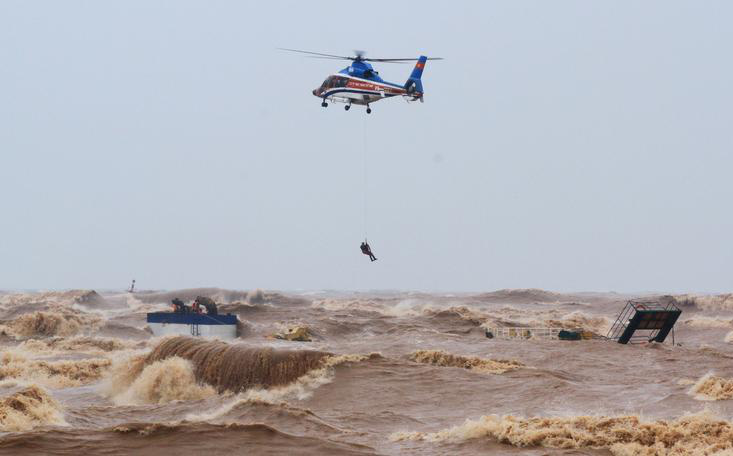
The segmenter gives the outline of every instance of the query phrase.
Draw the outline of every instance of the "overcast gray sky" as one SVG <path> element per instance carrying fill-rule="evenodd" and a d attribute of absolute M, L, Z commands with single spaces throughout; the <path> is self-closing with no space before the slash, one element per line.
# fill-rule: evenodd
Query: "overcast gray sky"
<path fill-rule="evenodd" d="M 123 288 L 134 276 L 142 289 L 211 286 L 242 288 L 485 290 L 509 287 L 538 287 L 557 290 L 731 291 L 733 287 L 733 180 L 733 3 L 724 1 L 602 1 L 406 2 L 48 1 L 2 0 L 0 12 L 0 288 Z M 373 57 L 441 56 L 447 59 L 425 66 L 425 104 L 393 99 L 376 103 L 369 118 L 358 106 L 346 113 L 340 104 L 324 109 L 310 91 L 345 64 L 276 51 L 277 46 L 340 54 L 363 48 Z M 368 136 L 367 230 L 378 261 L 372 264 L 357 249 L 364 234 L 363 128 Z M 384 79 L 404 83 L 412 67 L 384 64 L 377 67 Z"/>

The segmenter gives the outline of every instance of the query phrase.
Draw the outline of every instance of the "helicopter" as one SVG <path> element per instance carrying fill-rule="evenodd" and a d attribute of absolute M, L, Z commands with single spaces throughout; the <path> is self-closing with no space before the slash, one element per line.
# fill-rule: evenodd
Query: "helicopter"
<path fill-rule="evenodd" d="M 353 104 L 366 106 L 366 114 L 372 113 L 370 103 L 397 96 L 402 96 L 408 101 L 417 101 L 424 102 L 424 93 L 421 78 L 427 60 L 444 60 L 438 57 L 400 58 L 396 59 L 366 58 L 364 51 L 354 51 L 356 56 L 341 56 L 293 49 L 279 48 L 281 50 L 309 54 L 309 58 L 315 58 L 352 61 L 350 65 L 338 72 L 328 76 L 320 86 L 312 91 L 313 95 L 322 99 L 321 107 L 328 108 L 328 101 L 345 103 L 344 109 L 348 111 Z M 397 84 L 383 80 L 369 62 L 392 63 L 406 63 L 416 61 L 415 66 L 405 84 Z"/>

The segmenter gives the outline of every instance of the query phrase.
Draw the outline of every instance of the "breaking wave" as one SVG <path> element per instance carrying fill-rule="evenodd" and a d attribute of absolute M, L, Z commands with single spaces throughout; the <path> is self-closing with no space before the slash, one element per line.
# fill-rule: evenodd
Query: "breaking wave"
<path fill-rule="evenodd" d="M 65 425 L 61 407 L 45 389 L 35 385 L 31 385 L 25 389 L 0 399 L 0 431 L 9 432 L 26 431 L 41 425 Z"/>
<path fill-rule="evenodd" d="M 78 290 L 57 291 L 22 293 L 13 293 L 0 295 L 0 307 L 18 307 L 30 304 L 45 304 L 49 305 L 56 304 L 66 305 L 79 304 L 85 304 L 92 305 L 105 299 L 93 290 Z"/>
<path fill-rule="evenodd" d="M 275 292 L 264 291 L 260 289 L 250 290 L 231 290 L 216 288 L 193 288 L 179 290 L 156 292 L 139 292 L 134 295 L 139 302 L 147 304 L 158 303 L 163 303 L 168 304 L 174 298 L 178 298 L 186 302 L 192 301 L 198 296 L 205 296 L 211 298 L 219 304 L 230 304 L 238 302 L 244 302 L 250 304 L 259 304 L 270 303 L 282 305 L 297 304 L 303 304 L 308 302 L 301 298 L 288 296 Z"/>
<path fill-rule="evenodd" d="M 508 371 L 517 369 L 525 365 L 515 360 L 501 360 L 485 359 L 477 357 L 456 355 L 441 351 L 427 350 L 421 350 L 415 352 L 410 355 L 410 359 L 416 362 L 434 365 L 444 367 L 458 367 L 485 373 L 498 374 L 502 374 Z"/>
<path fill-rule="evenodd" d="M 36 337 L 63 336 L 70 336 L 75 335 L 83 331 L 89 331 L 95 329 L 101 321 L 100 317 L 88 314 L 67 312 L 55 312 L 38 311 L 21 315 L 9 322 L 5 324 L 6 331 L 18 339 Z"/>
<path fill-rule="evenodd" d="M 491 316 L 481 325 L 485 328 L 496 327 L 532 327 L 539 328 L 546 327 L 573 330 L 588 331 L 597 334 L 605 335 L 613 324 L 612 320 L 605 316 L 593 316 L 577 310 L 567 313 L 558 309 L 536 311 L 509 307 L 504 307 L 493 312 Z"/>
<path fill-rule="evenodd" d="M 219 341 L 209 341 L 187 337 L 175 337 L 163 341 L 151 351 L 145 360 L 146 364 L 176 356 L 189 360 L 193 365 L 196 378 L 200 381 L 214 386 L 219 392 L 228 391 L 236 392 L 255 387 L 281 386 L 290 383 L 310 370 L 318 367 L 327 353 L 308 350 L 287 351 L 270 348 L 254 348 L 239 344 L 230 344 Z"/>
<path fill-rule="evenodd" d="M 565 329 L 579 329 L 593 332 L 599 334 L 606 334 L 611 327 L 613 322 L 609 318 L 602 316 L 594 317 L 579 311 L 575 311 L 565 315 L 559 319 L 551 319 L 546 322 L 547 326 L 553 327 L 557 327 Z"/>
<path fill-rule="evenodd" d="M 720 316 L 704 316 L 696 315 L 684 321 L 684 323 L 689 326 L 699 328 L 729 328 L 733 326 L 733 319 L 729 317 L 728 318 Z"/>
<path fill-rule="evenodd" d="M 708 373 L 699 379 L 690 389 L 689 393 L 699 400 L 712 401 L 733 399 L 733 379 L 728 379 Z"/>
<path fill-rule="evenodd" d="M 380 355 L 338 355 L 304 350 L 296 351 L 274 350 L 270 348 L 250 348 L 240 345 L 182 337 L 176 337 L 161 342 L 149 355 L 138 355 L 116 361 L 102 387 L 103 392 L 119 404 L 165 403 L 174 400 L 193 400 L 205 398 L 215 393 L 239 392 L 232 404 L 222 412 L 209 412 L 217 415 L 224 413 L 239 402 L 263 402 L 274 403 L 291 397 L 301 399 L 308 397 L 315 388 L 332 381 L 334 367 L 340 364 L 373 358 Z"/>
<path fill-rule="evenodd" d="M 467 420 L 463 424 L 434 433 L 412 432 L 397 432 L 390 437 L 393 441 L 416 440 L 453 443 L 482 438 L 490 438 L 502 443 L 520 447 L 538 446 L 565 449 L 608 449 L 616 456 L 661 455 L 719 454 L 724 450 L 733 450 L 733 425 L 727 421 L 723 421 L 704 413 L 684 417 L 674 420 L 642 421 L 638 416 L 598 417 L 588 416 L 553 418 L 518 418 L 511 416 L 483 416 L 476 420 Z"/>
<path fill-rule="evenodd" d="M 379 313 L 383 315 L 396 317 L 405 316 L 418 315 L 422 310 L 429 307 L 425 304 L 415 308 L 410 300 L 404 301 L 387 300 L 379 298 L 346 299 L 336 298 L 327 298 L 313 301 L 310 307 L 323 309 L 329 311 L 349 311 Z"/>
<path fill-rule="evenodd" d="M 324 357 L 320 366 L 311 370 L 287 385 L 273 388 L 252 388 L 236 395 L 233 400 L 214 410 L 200 414 L 193 414 L 186 417 L 187 420 L 198 421 L 209 421 L 222 417 L 240 405 L 260 403 L 265 404 L 276 404 L 289 399 L 304 400 L 311 396 L 314 390 L 323 385 L 330 383 L 334 377 L 334 367 L 347 363 L 361 362 L 365 360 L 379 358 L 379 354 L 373 353 L 368 355 L 350 354 Z"/>
<path fill-rule="evenodd" d="M 411 299 L 391 299 L 381 298 L 359 299 L 345 299 L 330 298 L 313 301 L 312 307 L 333 311 L 342 311 L 376 313 L 390 317 L 427 317 L 438 324 L 454 324 L 490 327 L 549 327 L 587 331 L 605 335 L 614 322 L 606 316 L 594 316 L 577 310 L 570 312 L 566 310 L 554 308 L 537 310 L 507 306 L 497 309 L 480 309 L 467 305 L 457 305 L 452 302 L 444 303 Z"/>
<path fill-rule="evenodd" d="M 189 289 L 184 289 L 168 291 L 140 292 L 135 293 L 134 297 L 141 302 L 148 304 L 153 303 L 164 303 L 168 304 L 173 298 L 178 298 L 184 301 L 192 301 L 198 296 L 206 296 L 211 298 L 218 302 L 224 301 L 227 302 L 232 302 L 236 300 L 246 300 L 250 292 L 245 291 L 225 290 L 217 288 L 191 288 Z"/>
<path fill-rule="evenodd" d="M 727 294 L 713 295 L 679 295 L 673 297 L 674 301 L 678 306 L 687 307 L 691 306 L 701 310 L 714 310 L 718 311 L 733 310 L 733 293 L 725 293 Z"/>
<path fill-rule="evenodd" d="M 517 303 L 521 304 L 540 303 L 555 303 L 575 301 L 579 299 L 574 296 L 562 294 L 540 289 L 504 289 L 481 294 L 474 297 L 482 302 L 503 303 Z"/>
<path fill-rule="evenodd" d="M 212 396 L 216 393 L 213 387 L 200 383 L 196 380 L 191 362 L 175 356 L 144 366 L 140 371 L 142 357 L 137 361 L 138 365 L 133 368 L 134 375 L 125 374 L 119 370 L 130 368 L 128 363 L 122 363 L 115 366 L 116 371 L 111 377 L 117 379 L 111 381 L 103 386 L 103 390 L 119 405 L 164 404 L 176 400 L 197 400 Z"/>
<path fill-rule="evenodd" d="M 0 380 L 6 380 L 10 379 L 28 382 L 35 382 L 51 388 L 63 388 L 83 385 L 99 380 L 111 365 L 111 361 L 107 359 L 90 359 L 50 361 L 29 359 L 16 351 L 6 350 L 0 354 Z"/>
<path fill-rule="evenodd" d="M 23 315 L 36 312 L 57 313 L 71 313 L 76 312 L 101 314 L 106 310 L 112 308 L 112 304 L 93 290 L 72 290 L 70 291 L 56 292 L 22 293 L 0 295 L 0 317 L 4 320 L 13 320 Z"/>
<path fill-rule="evenodd" d="M 351 312 L 376 313 L 390 317 L 412 317 L 460 314 L 466 315 L 470 311 L 469 307 L 456 305 L 454 299 L 449 299 L 432 296 L 390 297 L 365 297 L 356 298 L 333 298 L 315 299 L 310 307 L 335 312 L 347 311 Z M 478 313 L 474 315 L 482 321 L 486 319 L 485 315 Z"/>
<path fill-rule="evenodd" d="M 114 338 L 89 337 L 85 336 L 79 336 L 71 338 L 56 337 L 45 339 L 30 339 L 21 343 L 18 347 L 21 350 L 38 353 L 69 352 L 69 351 L 91 353 L 99 353 L 145 347 L 145 342 L 136 342 Z"/>
<path fill-rule="evenodd" d="M 488 316 L 474 309 L 472 309 L 466 306 L 452 306 L 445 309 L 427 309 L 423 310 L 423 313 L 428 316 L 438 319 L 449 318 L 457 318 L 461 320 L 477 326 L 484 324 L 489 318 Z"/>

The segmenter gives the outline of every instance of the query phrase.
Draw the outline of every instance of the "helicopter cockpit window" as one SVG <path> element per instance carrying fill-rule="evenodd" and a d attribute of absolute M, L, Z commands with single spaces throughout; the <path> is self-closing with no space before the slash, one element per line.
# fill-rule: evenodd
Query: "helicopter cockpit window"
<path fill-rule="evenodd" d="M 324 89 L 327 89 L 341 87 L 345 87 L 348 82 L 348 78 L 336 76 L 329 76 L 323 83 L 321 87 Z"/>

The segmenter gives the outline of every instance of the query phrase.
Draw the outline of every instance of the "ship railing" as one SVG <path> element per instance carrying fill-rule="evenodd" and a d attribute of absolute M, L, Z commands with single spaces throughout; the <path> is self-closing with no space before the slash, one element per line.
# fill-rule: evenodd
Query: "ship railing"
<path fill-rule="evenodd" d="M 558 334 L 564 328 L 548 327 L 490 327 L 486 328 L 486 337 L 494 337 L 500 339 L 542 339 L 547 340 L 558 339 Z"/>

